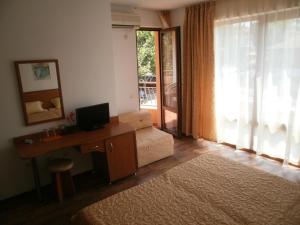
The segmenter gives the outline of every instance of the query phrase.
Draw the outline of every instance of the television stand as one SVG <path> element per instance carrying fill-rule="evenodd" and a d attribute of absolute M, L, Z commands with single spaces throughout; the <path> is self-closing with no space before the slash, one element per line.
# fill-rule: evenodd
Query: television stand
<path fill-rule="evenodd" d="M 96 125 L 88 128 L 82 129 L 85 131 L 92 131 L 105 128 L 105 125 Z"/>

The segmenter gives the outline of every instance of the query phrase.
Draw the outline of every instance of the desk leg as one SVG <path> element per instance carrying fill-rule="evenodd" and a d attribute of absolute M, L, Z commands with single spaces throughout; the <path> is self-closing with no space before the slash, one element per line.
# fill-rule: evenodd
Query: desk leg
<path fill-rule="evenodd" d="M 36 158 L 32 158 L 31 160 L 33 173 L 34 179 L 35 188 L 38 199 L 40 202 L 42 199 L 41 188 L 40 184 L 40 180 L 39 173 L 37 165 Z"/>

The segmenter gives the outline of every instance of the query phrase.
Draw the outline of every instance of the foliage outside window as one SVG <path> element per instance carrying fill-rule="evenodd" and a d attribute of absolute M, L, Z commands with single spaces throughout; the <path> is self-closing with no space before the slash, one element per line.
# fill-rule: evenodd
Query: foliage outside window
<path fill-rule="evenodd" d="M 154 36 L 154 32 L 150 31 L 137 31 L 137 49 L 138 55 L 137 53 L 138 59 L 138 74 L 139 78 L 140 78 L 146 75 L 155 75 L 155 49 Z"/>

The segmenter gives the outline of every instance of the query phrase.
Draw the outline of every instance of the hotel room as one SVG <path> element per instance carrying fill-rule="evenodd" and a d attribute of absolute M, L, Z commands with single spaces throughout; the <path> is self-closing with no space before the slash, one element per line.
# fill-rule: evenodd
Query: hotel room
<path fill-rule="evenodd" d="M 300 0 L 88 0 L 0 0 L 0 100 L 1 108 L 0 125 L 0 224 L 7 225 L 155 225 L 179 224 L 228 225 L 300 225 Z"/>

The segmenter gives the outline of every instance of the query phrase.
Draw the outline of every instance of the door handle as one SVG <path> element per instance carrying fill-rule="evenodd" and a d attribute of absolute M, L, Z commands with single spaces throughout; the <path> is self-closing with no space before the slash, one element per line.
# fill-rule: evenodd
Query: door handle
<path fill-rule="evenodd" d="M 110 151 L 111 153 L 114 147 L 113 143 L 111 141 L 110 144 Z"/>

